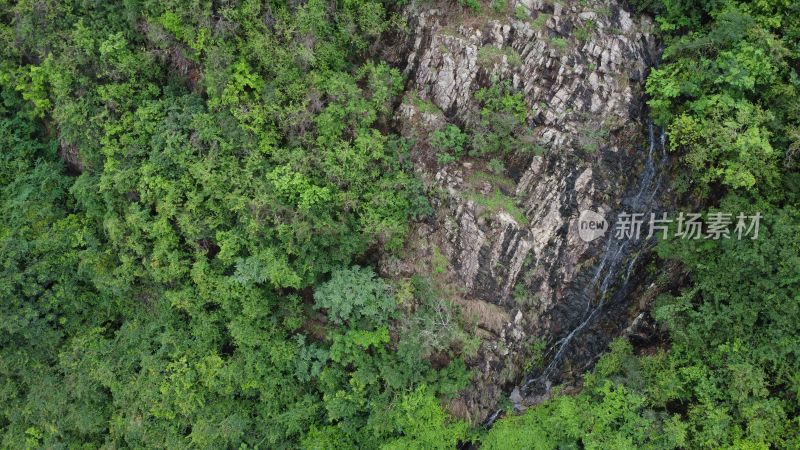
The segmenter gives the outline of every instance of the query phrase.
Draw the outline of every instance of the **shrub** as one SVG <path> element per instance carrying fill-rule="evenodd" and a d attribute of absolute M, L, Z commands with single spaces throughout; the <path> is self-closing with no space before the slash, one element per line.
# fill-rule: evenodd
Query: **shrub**
<path fill-rule="evenodd" d="M 491 4 L 492 9 L 494 13 L 500 14 L 506 11 L 508 7 L 508 0 L 493 0 Z"/>
<path fill-rule="evenodd" d="M 321 285 L 314 293 L 315 308 L 325 310 L 330 321 L 335 324 L 346 324 L 377 325 L 385 323 L 395 306 L 394 300 L 384 282 L 376 277 L 372 269 L 355 266 L 354 267 L 334 270 L 329 281 Z"/>
<path fill-rule="evenodd" d="M 529 14 L 528 9 L 523 6 L 519 5 L 515 7 L 514 14 L 515 19 L 520 20 L 520 21 L 525 20 L 529 18 Z"/>
<path fill-rule="evenodd" d="M 505 172 L 505 166 L 502 161 L 496 158 L 493 158 L 489 161 L 488 166 L 489 170 L 495 174 L 499 175 Z"/>
<path fill-rule="evenodd" d="M 460 130 L 457 126 L 450 124 L 443 130 L 438 130 L 433 132 L 430 143 L 436 149 L 441 151 L 436 155 L 440 163 L 445 164 L 455 161 L 461 157 L 464 151 L 464 148 L 467 142 L 468 136 Z"/>
<path fill-rule="evenodd" d="M 478 0 L 458 0 L 458 1 L 461 6 L 471 10 L 474 12 L 480 12 L 481 8 L 481 6 Z"/>

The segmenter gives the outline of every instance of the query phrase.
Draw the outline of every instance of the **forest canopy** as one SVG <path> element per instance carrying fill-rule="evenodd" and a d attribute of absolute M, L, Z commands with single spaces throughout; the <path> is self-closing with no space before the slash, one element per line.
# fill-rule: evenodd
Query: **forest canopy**
<path fill-rule="evenodd" d="M 383 36 L 404 27 L 398 4 L 379 0 L 105 1 L 0 1 L 0 448 L 390 448 L 451 449 L 466 443 L 491 448 L 800 448 L 800 76 L 800 4 L 792 1 L 637 1 L 638 13 L 654 15 L 666 46 L 661 64 L 652 70 L 646 83 L 652 118 L 668 132 L 671 154 L 679 163 L 674 184 L 686 203 L 765 215 L 760 241 L 663 242 L 657 249 L 661 259 L 680 262 L 689 280 L 681 292 L 660 298 L 652 313 L 669 335 L 668 343 L 652 355 L 638 355 L 625 339 L 616 341 L 573 396 L 562 393 L 521 415 L 509 414 L 488 431 L 455 418 L 442 406 L 471 380 L 462 356 L 473 339 L 456 325 L 443 331 L 431 325 L 449 306 L 425 278 L 387 279 L 376 274 L 371 254 L 401 249 L 414 222 L 431 214 L 431 205 L 409 159 L 410 142 L 393 131 L 390 120 L 405 84 L 400 70 L 374 56 Z M 434 136 L 440 162 L 523 151 L 526 113 L 521 97 L 500 84 L 477 91 L 482 117 L 470 135 L 453 126 Z M 470 0 L 463 8 L 476 14 L 481 5 Z M 430 355 L 448 352 L 443 364 Z"/>
<path fill-rule="evenodd" d="M 398 70 L 364 57 L 366 47 L 392 23 L 386 4 L 377 1 L 288 3 L 249 1 L 222 6 L 208 2 L 2 2 L 0 137 L 2 143 L 1 246 L 0 424 L 2 448 L 74 447 L 205 448 L 372 447 L 435 439 L 434 446 L 451 447 L 467 429 L 445 417 L 438 400 L 464 386 L 467 373 L 460 362 L 436 370 L 410 346 L 390 342 L 389 323 L 397 312 L 394 288 L 355 262 L 371 248 L 398 249 L 412 220 L 430 209 L 406 157 L 409 144 L 386 130 L 386 120 L 403 83 Z M 435 424 L 451 436 L 426 430 Z"/>

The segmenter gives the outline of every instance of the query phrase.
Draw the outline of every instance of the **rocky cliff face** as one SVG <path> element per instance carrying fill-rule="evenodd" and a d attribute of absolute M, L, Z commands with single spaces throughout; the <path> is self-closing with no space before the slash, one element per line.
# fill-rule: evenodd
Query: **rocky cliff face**
<path fill-rule="evenodd" d="M 647 259 L 646 242 L 611 242 L 609 235 L 587 243 L 579 238 L 576 227 L 581 210 L 593 210 L 611 220 L 621 211 L 650 212 L 657 201 L 664 161 L 658 133 L 648 134 L 643 99 L 643 80 L 657 55 L 649 19 L 634 17 L 616 2 L 518 0 L 499 12 L 484 5 L 483 13 L 467 13 L 455 5 L 414 3 L 404 9 L 410 31 L 392 47 L 408 78 L 407 95 L 397 111 L 396 124 L 405 136 L 415 139 L 413 158 L 433 197 L 434 219 L 418 225 L 405 261 L 383 261 L 383 270 L 388 273 L 419 270 L 418 261 L 442 255 L 447 261 L 447 280 L 455 288 L 453 299 L 475 324 L 482 343 L 477 355 L 469 361 L 479 374 L 469 389 L 451 405 L 455 412 L 475 422 L 487 420 L 506 398 L 518 405 L 537 401 L 566 370 L 586 367 L 615 334 L 627 327 L 639 309 L 632 299 L 647 291 L 641 267 Z M 504 176 L 486 176 L 485 161 L 469 160 L 447 165 L 438 164 L 429 145 L 429 134 L 451 122 L 467 128 L 479 113 L 473 92 L 503 79 L 524 93 L 534 140 L 545 153 L 508 156 Z"/>

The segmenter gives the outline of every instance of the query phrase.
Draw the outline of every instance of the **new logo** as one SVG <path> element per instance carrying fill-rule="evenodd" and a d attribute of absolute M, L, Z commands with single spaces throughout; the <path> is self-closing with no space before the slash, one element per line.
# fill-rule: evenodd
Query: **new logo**
<path fill-rule="evenodd" d="M 582 211 L 578 220 L 578 229 L 579 237 L 585 242 L 591 242 L 597 238 L 605 235 L 609 227 L 608 223 L 602 215 L 590 210 Z"/>

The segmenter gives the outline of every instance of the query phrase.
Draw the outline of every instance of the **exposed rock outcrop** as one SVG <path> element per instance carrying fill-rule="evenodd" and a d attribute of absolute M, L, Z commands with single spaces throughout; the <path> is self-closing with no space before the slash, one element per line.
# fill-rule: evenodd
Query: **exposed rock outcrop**
<path fill-rule="evenodd" d="M 663 183 L 655 175 L 644 181 L 643 172 L 658 170 L 659 151 L 648 138 L 643 96 L 643 80 L 656 56 L 656 43 L 650 33 L 653 24 L 646 18 L 635 18 L 615 2 L 548 2 L 537 0 L 519 0 L 503 13 L 473 15 L 451 5 L 412 4 L 404 10 L 411 30 L 395 47 L 409 80 L 407 97 L 397 110 L 397 124 L 402 133 L 416 140 L 413 158 L 432 195 L 436 215 L 431 223 L 419 225 L 414 241 L 421 248 L 437 248 L 449 261 L 452 281 L 460 286 L 460 304 L 488 304 L 500 311 L 490 320 L 476 320 L 483 342 L 477 356 L 469 361 L 479 374 L 472 387 L 462 394 L 457 410 L 468 410 L 472 421 L 484 421 L 510 393 L 515 404 L 523 404 L 522 396 L 543 396 L 567 364 L 577 369 L 591 362 L 613 336 L 625 328 L 636 313 L 630 293 L 641 287 L 636 275 L 647 254 L 644 245 L 610 246 L 610 236 L 586 243 L 578 237 L 576 226 L 581 210 L 594 210 L 610 220 L 619 212 L 635 206 L 647 212 Z M 451 122 L 467 127 L 479 116 L 474 91 L 503 79 L 524 93 L 534 138 L 545 154 L 517 154 L 506 158 L 506 177 L 485 176 L 484 162 L 475 160 L 445 165 L 437 164 L 428 143 L 429 134 Z M 651 203 L 630 201 L 644 189 Z M 527 375 L 538 373 L 541 386 L 535 388 Z M 541 377 L 546 362 L 555 362 L 555 369 Z M 537 366 L 534 348 L 544 351 Z M 422 249 L 410 250 L 415 259 Z M 613 304 L 611 300 L 628 283 Z"/>

